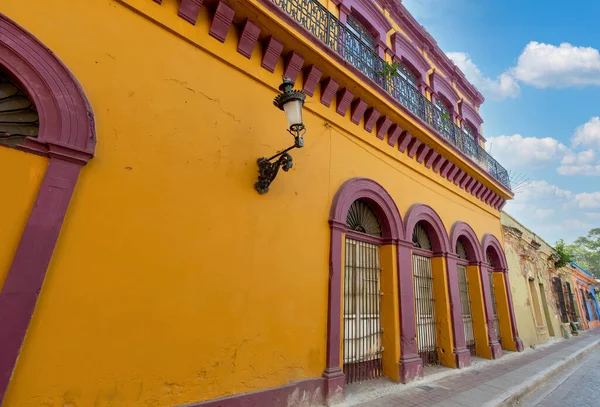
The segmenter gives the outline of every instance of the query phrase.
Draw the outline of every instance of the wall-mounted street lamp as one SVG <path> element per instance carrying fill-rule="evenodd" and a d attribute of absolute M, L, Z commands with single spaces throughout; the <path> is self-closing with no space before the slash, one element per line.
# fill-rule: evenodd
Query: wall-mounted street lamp
<path fill-rule="evenodd" d="M 302 121 L 302 110 L 306 96 L 306 94 L 302 91 L 293 90 L 294 83 L 289 79 L 284 77 L 279 89 L 282 93 L 276 96 L 273 102 L 275 106 L 284 111 L 286 115 L 289 128 L 287 130 L 294 138 L 294 144 L 269 158 L 262 157 L 258 159 L 259 173 L 258 180 L 255 184 L 255 189 L 261 194 L 268 192 L 270 185 L 276 177 L 280 167 L 287 172 L 293 165 L 292 158 L 287 152 L 295 148 L 302 148 L 304 144 L 303 136 L 306 131 L 305 127 Z"/>

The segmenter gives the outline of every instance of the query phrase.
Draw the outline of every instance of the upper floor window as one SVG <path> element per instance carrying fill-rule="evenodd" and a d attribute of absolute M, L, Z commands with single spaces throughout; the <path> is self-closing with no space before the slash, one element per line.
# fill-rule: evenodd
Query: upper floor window
<path fill-rule="evenodd" d="M 374 51 L 376 50 L 375 39 L 373 35 L 355 18 L 351 15 L 347 15 L 347 26 L 350 31 L 355 35 L 365 44 Z"/>
<path fill-rule="evenodd" d="M 464 123 L 463 128 L 464 128 L 464 132 L 472 138 L 475 139 L 477 134 L 477 133 L 473 127 L 473 126 L 468 123 Z"/>
<path fill-rule="evenodd" d="M 399 76 L 406 80 L 408 82 L 416 88 L 417 86 L 418 88 L 418 83 L 417 76 L 405 65 L 401 62 L 398 62 L 398 72 Z"/>

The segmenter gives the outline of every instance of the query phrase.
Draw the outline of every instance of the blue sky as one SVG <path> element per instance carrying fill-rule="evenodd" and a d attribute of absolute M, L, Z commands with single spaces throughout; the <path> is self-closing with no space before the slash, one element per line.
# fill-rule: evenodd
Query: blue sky
<path fill-rule="evenodd" d="M 484 121 L 483 134 L 488 140 L 486 147 L 506 168 L 527 178 L 505 210 L 553 245 L 560 237 L 569 242 L 594 227 L 600 227 L 600 52 L 600 0 L 577 0 L 567 3 L 555 0 L 404 0 L 403 4 L 433 36 L 441 47 L 487 98 L 480 111 Z"/>

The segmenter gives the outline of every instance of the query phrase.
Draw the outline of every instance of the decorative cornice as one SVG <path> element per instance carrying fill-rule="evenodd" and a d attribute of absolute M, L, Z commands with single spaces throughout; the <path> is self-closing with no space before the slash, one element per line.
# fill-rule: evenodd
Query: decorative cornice
<path fill-rule="evenodd" d="M 435 69 L 430 76 L 430 82 L 434 91 L 438 93 L 443 95 L 452 104 L 452 108 L 456 111 L 456 105 L 460 99 L 459 95 L 452 86 L 452 84 L 438 72 Z"/>
<path fill-rule="evenodd" d="M 246 22 L 244 29 L 238 32 L 238 51 L 245 56 L 251 55 L 257 37 L 263 39 L 261 66 L 270 72 L 274 72 L 275 66 L 283 59 L 285 72 L 295 76 L 304 69 L 303 85 L 308 95 L 314 95 L 317 84 L 321 83 L 320 103 L 329 108 L 335 99 L 336 111 L 357 125 L 363 123 L 366 131 L 371 132 L 376 128 L 376 137 L 381 140 L 385 140 L 387 134 L 387 143 L 402 153 L 438 174 L 480 200 L 485 189 L 470 192 L 466 180 L 472 179 L 473 175 L 461 173 L 461 168 L 443 156 L 439 146 L 434 146 L 405 130 L 397 120 L 382 113 L 378 108 L 362 95 L 355 93 L 355 87 L 329 76 L 322 78 L 324 69 L 315 64 L 304 67 L 304 60 L 300 52 L 285 44 L 266 28 L 261 32 L 257 25 L 245 19 L 249 16 L 236 9 L 232 20 Z M 458 155 L 458 160 L 464 160 L 477 171 L 481 168 L 471 159 L 443 138 L 427 123 L 400 104 L 388 94 L 382 91 L 376 94 L 387 101 L 392 102 L 405 115 L 416 120 L 441 141 L 441 150 L 445 146 Z M 270 0 L 261 0 L 262 4 L 288 24 L 296 26 L 301 33 L 314 39 L 307 30 Z M 451 84 L 438 73 L 433 73 L 433 83 L 437 91 L 456 102 L 458 97 Z M 378 90 L 378 86 L 362 73 L 333 53 L 332 58 L 341 63 L 353 74 L 360 78 L 373 89 Z M 329 50 L 324 43 L 314 41 L 319 50 Z M 409 44 L 397 35 L 394 41 Z M 493 195 L 490 191 L 486 196 L 489 201 Z M 413 52 L 420 53 L 412 45 Z M 499 188 L 504 191 L 504 187 L 498 183 Z M 482 199 L 483 203 L 495 208 Z M 351 106 L 351 114 L 347 114 Z M 484 184 L 478 183 L 482 188 Z"/>
<path fill-rule="evenodd" d="M 481 117 L 474 107 L 470 105 L 467 101 L 463 100 L 461 104 L 461 113 L 464 119 L 468 120 L 474 126 L 478 133 L 480 132 L 480 127 L 483 122 Z"/>
<path fill-rule="evenodd" d="M 424 79 L 431 67 L 428 61 L 421 53 L 417 47 L 400 32 L 396 32 L 391 35 L 392 49 L 397 58 L 401 58 L 402 62 L 418 72 L 420 77 Z"/>
<path fill-rule="evenodd" d="M 358 13 L 361 17 L 369 23 L 377 33 L 379 41 L 385 41 L 387 32 L 389 32 L 393 27 L 389 20 L 385 16 L 375 5 L 372 1 L 366 0 L 333 0 L 333 3 L 339 6 L 340 4 L 347 10 L 353 10 Z"/>
<path fill-rule="evenodd" d="M 470 99 L 475 106 L 480 106 L 485 100 L 479 91 L 470 83 L 466 79 L 464 75 L 440 48 L 437 43 L 424 27 L 418 23 L 415 19 L 402 4 L 401 2 L 393 0 L 376 0 L 381 6 L 390 12 L 390 16 L 409 37 L 422 49 L 429 54 L 430 58 L 435 65 L 441 68 L 448 77 L 456 76 L 458 89 Z"/>

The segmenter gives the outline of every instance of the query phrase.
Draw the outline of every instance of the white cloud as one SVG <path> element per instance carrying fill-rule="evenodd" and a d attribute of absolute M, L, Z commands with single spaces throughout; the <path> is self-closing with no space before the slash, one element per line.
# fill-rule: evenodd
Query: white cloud
<path fill-rule="evenodd" d="M 596 148 L 600 150 L 600 117 L 596 116 L 591 118 L 588 122 L 582 125 L 577 128 L 573 137 L 572 141 L 575 146 L 579 146 L 579 145 Z"/>
<path fill-rule="evenodd" d="M 512 76 L 522 82 L 540 88 L 560 88 L 576 86 L 600 85 L 600 53 L 595 48 L 574 46 L 568 43 L 563 43 L 558 46 L 531 41 L 524 49 L 519 57 L 517 66 L 509 71 Z"/>
<path fill-rule="evenodd" d="M 600 163 L 597 158 L 595 150 L 590 149 L 575 153 L 577 152 L 570 151 L 561 161 L 561 166 L 557 168 L 557 172 L 561 175 L 570 176 L 580 175 L 587 176 L 600 176 Z"/>
<path fill-rule="evenodd" d="M 459 52 L 450 52 L 446 54 L 461 70 L 465 75 L 468 80 L 486 96 L 492 99 L 501 100 L 507 98 L 515 98 L 519 95 L 520 91 L 518 83 L 510 74 L 506 73 L 501 74 L 498 78 L 494 79 L 485 76 L 467 53 Z"/>
<path fill-rule="evenodd" d="M 555 211 L 554 209 L 535 209 L 534 213 L 533 211 L 533 216 L 538 219 L 543 219 L 550 218 L 553 214 L 554 216 Z"/>
<path fill-rule="evenodd" d="M 542 168 L 551 163 L 561 161 L 565 156 L 569 154 L 569 149 L 557 140 L 549 137 L 544 138 L 524 137 L 518 133 L 511 136 L 503 136 L 493 137 L 487 140 L 488 150 L 491 150 L 492 155 L 496 158 L 504 165 L 508 167 L 519 168 Z"/>
<path fill-rule="evenodd" d="M 576 194 L 567 189 L 563 189 L 544 180 L 536 180 L 525 183 L 521 193 L 517 193 L 514 200 L 508 202 L 505 209 L 509 213 L 535 233 L 540 235 L 551 244 L 562 238 L 569 242 L 580 236 L 586 235 L 588 230 L 594 227 L 598 227 L 600 216 L 600 192 L 586 192 Z"/>
<path fill-rule="evenodd" d="M 583 209 L 592 208 L 600 208 L 600 192 L 594 192 L 592 193 L 581 193 L 574 196 L 574 201 L 579 207 Z"/>
<path fill-rule="evenodd" d="M 494 79 L 485 76 L 467 53 L 461 52 L 447 52 L 448 57 L 464 72 L 468 80 L 474 85 L 487 97 L 498 100 L 509 98 L 516 98 L 520 92 L 519 82 L 540 88 L 556 88 L 579 87 L 593 85 L 600 86 L 600 53 L 596 48 L 575 46 L 565 42 L 558 46 L 532 41 L 525 46 L 518 59 L 517 65 L 508 69 Z M 600 146 L 600 118 L 596 118 L 595 127 L 586 129 L 594 133 L 596 142 Z M 412 0 L 417 3 L 426 4 L 426 0 Z"/>
<path fill-rule="evenodd" d="M 543 202 L 549 200 L 556 203 L 557 201 L 564 202 L 570 201 L 574 194 L 568 190 L 564 190 L 556 186 L 551 184 L 544 180 L 532 181 L 525 182 L 521 188 L 523 192 L 522 192 L 514 199 L 519 202 Z"/>

